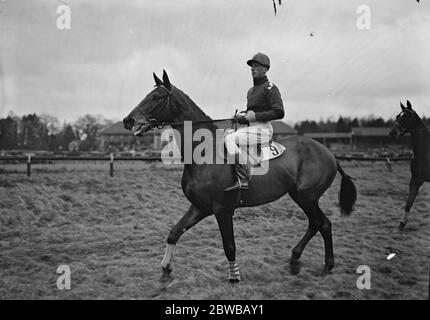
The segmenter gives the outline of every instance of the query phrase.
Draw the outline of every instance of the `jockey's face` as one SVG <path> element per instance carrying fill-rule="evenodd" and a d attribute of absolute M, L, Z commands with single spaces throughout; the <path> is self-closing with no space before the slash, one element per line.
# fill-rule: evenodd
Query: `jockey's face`
<path fill-rule="evenodd" d="M 251 68 L 252 77 L 255 78 L 260 78 L 265 76 L 267 72 L 267 68 L 266 67 L 261 65 L 262 64 L 257 63 L 253 62 L 255 63 L 252 63 Z"/>

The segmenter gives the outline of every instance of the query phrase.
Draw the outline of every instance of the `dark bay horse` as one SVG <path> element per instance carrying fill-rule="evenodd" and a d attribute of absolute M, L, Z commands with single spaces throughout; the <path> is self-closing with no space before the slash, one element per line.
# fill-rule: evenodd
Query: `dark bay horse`
<path fill-rule="evenodd" d="M 307 216 L 309 221 L 308 228 L 304 236 L 293 249 L 290 264 L 291 273 L 299 273 L 299 259 L 307 243 L 320 231 L 323 238 L 325 249 L 325 265 L 323 270 L 328 273 L 334 266 L 334 258 L 332 240 L 331 223 L 319 207 L 319 199 L 330 186 L 338 171 L 342 177 L 339 195 L 339 205 L 342 216 L 351 214 L 356 198 L 356 189 L 351 179 L 342 169 L 332 153 L 323 145 L 311 139 L 301 136 L 293 136 L 277 141 L 285 146 L 287 151 L 277 158 L 271 161 L 267 174 L 252 176 L 245 200 L 240 207 L 251 207 L 275 201 L 287 193 L 297 203 Z M 163 275 L 167 276 L 172 270 L 171 264 L 175 251 L 175 246 L 182 234 L 207 216 L 214 214 L 221 233 L 224 251 L 230 265 L 229 281 L 235 282 L 240 280 L 239 268 L 236 262 L 236 252 L 233 223 L 233 215 L 236 208 L 236 192 L 224 192 L 225 188 L 233 183 L 235 179 L 231 164 L 196 163 L 193 159 L 191 164 L 185 164 L 181 183 L 184 194 L 192 204 L 187 212 L 171 230 L 168 236 L 165 254 L 162 261 Z M 181 158 L 187 157 L 186 152 L 192 152 L 196 145 L 194 141 L 191 150 L 186 151 L 185 146 L 184 125 L 173 125 L 191 121 L 195 124 L 191 130 L 204 129 L 209 130 L 215 136 L 217 127 L 212 123 L 210 118 L 183 92 L 171 84 L 165 70 L 161 81 L 154 73 L 155 87 L 131 112 L 123 121 L 125 129 L 132 130 L 135 135 L 140 135 L 153 128 L 153 122 L 170 122 L 179 133 Z"/>
<path fill-rule="evenodd" d="M 425 182 L 430 182 L 430 133 L 424 122 L 412 108 L 411 104 L 408 99 L 406 108 L 401 102 L 400 104 L 402 111 L 397 115 L 396 120 L 390 132 L 390 135 L 397 138 L 398 136 L 410 133 L 412 138 L 413 158 L 411 162 L 410 169 L 412 174 L 409 186 L 409 193 L 405 208 L 405 211 L 399 225 L 400 230 L 403 230 L 408 221 L 409 213 L 421 185 Z"/>

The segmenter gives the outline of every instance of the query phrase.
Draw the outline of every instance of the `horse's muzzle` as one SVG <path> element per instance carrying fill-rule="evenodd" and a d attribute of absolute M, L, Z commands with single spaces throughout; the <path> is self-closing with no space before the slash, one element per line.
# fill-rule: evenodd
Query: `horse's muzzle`
<path fill-rule="evenodd" d="M 153 127 L 150 121 L 148 123 L 144 117 L 143 122 L 136 123 L 136 121 L 131 117 L 129 116 L 123 119 L 124 128 L 132 131 L 133 135 L 137 136 L 141 136 L 142 135 Z"/>
<path fill-rule="evenodd" d="M 133 128 L 135 122 L 133 118 L 129 117 L 127 117 L 123 119 L 123 124 L 125 129 L 130 130 Z"/>
<path fill-rule="evenodd" d="M 394 128 L 392 128 L 389 133 L 389 134 L 392 138 L 396 138 L 398 135 L 398 131 Z"/>

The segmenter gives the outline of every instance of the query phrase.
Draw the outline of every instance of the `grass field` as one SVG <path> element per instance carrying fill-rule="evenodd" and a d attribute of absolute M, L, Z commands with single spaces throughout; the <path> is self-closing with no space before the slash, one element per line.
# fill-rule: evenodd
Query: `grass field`
<path fill-rule="evenodd" d="M 303 252 L 301 274 L 294 276 L 289 273 L 288 263 L 291 250 L 303 235 L 307 227 L 307 217 L 288 196 L 273 203 L 254 208 L 244 208 L 237 210 L 234 218 L 238 261 L 240 265 L 243 281 L 233 286 L 227 280 L 227 262 L 222 248 L 221 237 L 214 217 L 210 216 L 185 233 L 178 243 L 173 269 L 173 278 L 167 286 L 159 281 L 161 273 L 160 264 L 169 230 L 181 217 L 189 205 L 180 188 L 181 169 L 137 163 L 115 164 L 115 177 L 109 177 L 108 162 L 90 165 L 34 165 L 31 178 L 26 177 L 24 166 L 4 166 L 0 168 L 0 299 L 272 299 L 427 299 L 429 290 L 430 216 L 430 184 L 424 184 L 413 207 L 409 224 L 402 234 L 397 229 L 407 195 L 407 187 L 410 175 L 408 163 L 394 164 L 390 173 L 384 164 L 342 163 L 347 173 L 356 178 L 358 194 L 356 208 L 351 217 L 340 217 L 337 202 L 340 180 L 339 176 L 321 200 L 321 207 L 333 223 L 333 238 L 336 264 L 331 275 L 323 275 L 324 252 L 322 238 L 318 234 Z M 71 290 L 57 290 L 57 266 L 68 264 L 71 270 Z M 355 284 L 360 275 L 355 271 L 359 265 L 368 265 L 371 270 L 371 290 L 359 290 Z M 389 253 L 397 253 L 390 261 L 386 258 Z"/>

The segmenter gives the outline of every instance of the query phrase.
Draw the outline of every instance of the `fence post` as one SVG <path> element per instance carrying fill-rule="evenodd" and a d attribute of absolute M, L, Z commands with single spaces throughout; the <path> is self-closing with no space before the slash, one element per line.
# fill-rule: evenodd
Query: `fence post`
<path fill-rule="evenodd" d="M 114 173 L 113 160 L 114 162 L 114 155 L 112 152 L 110 155 L 110 176 L 113 177 Z"/>
<path fill-rule="evenodd" d="M 389 171 L 391 172 L 392 170 L 390 158 L 387 157 L 386 160 L 386 164 Z"/>
<path fill-rule="evenodd" d="M 27 176 L 30 177 L 31 173 L 31 156 L 32 155 L 28 154 L 27 163 Z"/>

